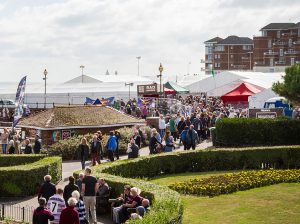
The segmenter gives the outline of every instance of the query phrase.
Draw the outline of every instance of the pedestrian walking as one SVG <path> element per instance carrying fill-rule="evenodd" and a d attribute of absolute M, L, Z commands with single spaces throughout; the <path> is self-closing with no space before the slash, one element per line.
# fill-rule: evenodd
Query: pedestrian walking
<path fill-rule="evenodd" d="M 38 194 L 38 199 L 42 197 L 43 197 L 48 201 L 50 197 L 54 195 L 56 192 L 56 188 L 54 184 L 52 183 L 51 182 L 52 177 L 50 175 L 46 175 L 45 177 L 44 175 L 44 182 L 41 187 Z"/>
<path fill-rule="evenodd" d="M 113 131 L 111 131 L 109 135 L 109 136 L 106 146 L 107 151 L 109 160 L 112 161 L 114 161 L 114 153 L 117 148 L 117 140 L 116 136 L 115 136 Z"/>
<path fill-rule="evenodd" d="M 49 223 L 54 224 L 59 224 L 60 222 L 60 216 L 63 209 L 67 207 L 66 206 L 65 202 L 63 198 L 63 189 L 59 186 L 58 186 L 55 194 L 49 198 L 47 205 L 47 207 L 54 216 L 54 220 Z"/>
<path fill-rule="evenodd" d="M 87 144 L 87 140 L 84 136 L 81 140 L 81 142 L 79 146 L 79 157 L 81 162 L 82 170 L 86 169 L 85 168 L 85 163 L 88 159 L 89 155 L 89 146 Z"/>
<path fill-rule="evenodd" d="M 41 197 L 40 199 L 39 197 L 39 206 L 38 208 L 34 210 L 33 214 L 33 218 L 32 223 L 35 224 L 48 224 L 49 219 L 50 221 L 54 220 L 54 216 L 46 207 L 46 205 L 47 203 L 45 198 Z"/>

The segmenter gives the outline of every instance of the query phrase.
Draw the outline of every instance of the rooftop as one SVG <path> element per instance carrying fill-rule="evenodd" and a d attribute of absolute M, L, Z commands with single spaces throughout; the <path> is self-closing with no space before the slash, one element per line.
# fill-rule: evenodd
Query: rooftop
<path fill-rule="evenodd" d="M 261 29 L 260 31 L 265 30 L 283 30 L 292 28 L 296 28 L 295 27 L 296 24 L 294 23 L 271 23 L 262 28 Z"/>
<path fill-rule="evenodd" d="M 223 40 L 223 39 L 219 37 L 214 37 L 216 38 L 213 38 L 204 42 L 205 43 L 217 43 L 222 40 Z"/>
<path fill-rule="evenodd" d="M 18 127 L 35 127 L 43 129 L 54 129 L 76 127 L 78 128 L 83 127 L 94 127 L 117 126 L 121 126 L 121 125 L 142 123 L 145 121 L 120 112 L 110 107 L 104 106 L 81 106 L 59 106 L 52 109 L 47 110 L 22 119 L 19 123 Z"/>
<path fill-rule="evenodd" d="M 217 45 L 253 45 L 253 40 L 247 37 L 230 36 L 228 36 L 228 37 L 218 42 Z"/>

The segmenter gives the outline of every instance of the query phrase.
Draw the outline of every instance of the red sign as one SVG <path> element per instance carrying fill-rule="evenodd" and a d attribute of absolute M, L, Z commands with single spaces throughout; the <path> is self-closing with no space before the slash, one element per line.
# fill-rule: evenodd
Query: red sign
<path fill-rule="evenodd" d="M 69 139 L 71 136 L 71 130 L 63 130 L 62 133 L 62 140 Z"/>

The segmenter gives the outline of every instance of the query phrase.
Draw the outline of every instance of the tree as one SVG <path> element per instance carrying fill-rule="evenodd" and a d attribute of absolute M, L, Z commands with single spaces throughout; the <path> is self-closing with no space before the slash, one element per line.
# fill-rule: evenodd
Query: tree
<path fill-rule="evenodd" d="M 297 105 L 300 105 L 300 64 L 297 64 L 290 67 L 286 68 L 285 73 L 286 73 L 284 77 L 283 76 L 284 81 L 281 83 L 282 82 L 277 82 L 273 84 L 272 89 L 274 92 L 284 97 L 293 103 Z"/>

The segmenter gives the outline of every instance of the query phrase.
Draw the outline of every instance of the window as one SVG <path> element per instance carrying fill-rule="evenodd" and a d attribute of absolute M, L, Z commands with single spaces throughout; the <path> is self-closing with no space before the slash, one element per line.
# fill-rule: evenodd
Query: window
<path fill-rule="evenodd" d="M 280 38 L 281 34 L 280 36 L 280 31 L 278 29 L 277 34 L 277 38 Z"/>
<path fill-rule="evenodd" d="M 208 55 L 207 58 L 208 61 L 212 61 L 212 55 Z"/>
<path fill-rule="evenodd" d="M 234 55 L 231 54 L 231 59 L 233 59 Z"/>
<path fill-rule="evenodd" d="M 272 46 L 272 40 L 268 40 L 268 48 L 271 48 Z"/>
<path fill-rule="evenodd" d="M 232 46 L 229 48 L 232 50 L 235 48 Z"/>
<path fill-rule="evenodd" d="M 217 68 L 218 67 L 218 63 L 215 63 L 214 67 Z"/>
<path fill-rule="evenodd" d="M 300 37 L 300 27 L 298 30 L 298 37 Z"/>
<path fill-rule="evenodd" d="M 222 58 L 220 57 L 221 55 L 219 53 L 218 58 L 218 59 Z"/>
<path fill-rule="evenodd" d="M 214 57 L 216 60 L 218 57 L 218 55 L 216 53 Z"/>
<path fill-rule="evenodd" d="M 274 59 L 272 58 L 270 58 L 270 66 L 274 66 Z"/>
<path fill-rule="evenodd" d="M 221 66 L 221 64 L 219 62 L 218 65 L 219 69 Z"/>
<path fill-rule="evenodd" d="M 267 36 L 267 31 L 265 30 L 262 31 L 262 36 L 265 37 Z"/>
<path fill-rule="evenodd" d="M 288 45 L 290 46 L 288 47 L 292 47 L 293 42 L 292 39 L 289 39 Z"/>
<path fill-rule="evenodd" d="M 291 65 L 294 65 L 295 63 L 295 58 L 291 58 Z"/>
<path fill-rule="evenodd" d="M 251 45 L 243 45 L 243 50 L 251 50 Z"/>
<path fill-rule="evenodd" d="M 281 50 L 280 48 L 280 53 L 279 53 L 281 57 L 282 57 L 284 53 L 282 48 Z"/>
<path fill-rule="evenodd" d="M 215 51 L 224 51 L 224 45 L 220 45 L 215 47 Z"/>

